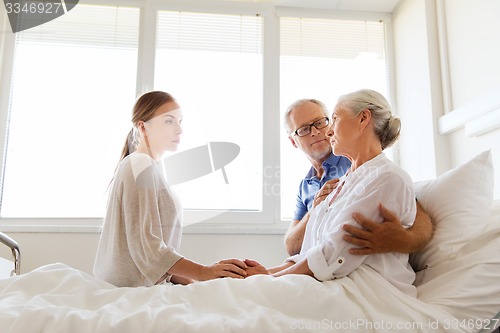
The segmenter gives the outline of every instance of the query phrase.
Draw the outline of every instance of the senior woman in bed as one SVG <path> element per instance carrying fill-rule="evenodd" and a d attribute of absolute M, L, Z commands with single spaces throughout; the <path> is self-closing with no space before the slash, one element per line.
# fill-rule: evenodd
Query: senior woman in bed
<path fill-rule="evenodd" d="M 247 265 L 252 266 L 249 273 L 273 273 L 275 277 L 287 274 L 304 274 L 312 276 L 321 281 L 339 278 L 347 275 L 364 263 L 377 271 L 396 287 L 407 294 L 416 295 L 416 291 L 413 285 L 415 274 L 408 262 L 408 254 L 391 252 L 361 256 L 349 254 L 349 249 L 355 246 L 343 240 L 344 232 L 342 228 L 344 224 L 356 225 L 352 216 L 355 211 L 375 221 L 383 222 L 379 209 L 380 204 L 395 213 L 405 228 L 412 226 L 416 213 L 416 205 L 412 180 L 407 173 L 388 159 L 382 151 L 397 140 L 400 130 L 400 120 L 392 115 L 389 104 L 380 93 L 370 90 L 360 90 L 340 97 L 332 115 L 332 125 L 327 133 L 335 155 L 342 155 L 350 159 L 352 166 L 345 176 L 341 178 L 337 187 L 327 198 L 312 210 L 310 220 L 306 228 L 303 244 L 300 253 L 287 259 L 283 265 L 266 270 L 255 261 L 246 260 Z"/>

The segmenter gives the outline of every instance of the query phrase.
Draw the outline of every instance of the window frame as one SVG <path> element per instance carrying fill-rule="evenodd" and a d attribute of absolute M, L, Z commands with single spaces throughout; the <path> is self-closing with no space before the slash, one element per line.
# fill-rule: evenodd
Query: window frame
<path fill-rule="evenodd" d="M 391 15 L 387 13 L 363 12 L 346 12 L 317 9 L 282 7 L 269 3 L 255 3 L 210 1 L 176 2 L 153 1 L 147 2 L 132 0 L 83 0 L 78 4 L 136 7 L 140 9 L 139 36 L 136 89 L 137 94 L 153 89 L 154 79 L 156 28 L 157 11 L 163 10 L 186 11 L 217 14 L 260 15 L 263 20 L 263 103 L 262 107 L 263 117 L 263 142 L 275 144 L 262 144 L 263 166 L 267 166 L 274 170 L 280 170 L 280 128 L 282 128 L 280 106 L 280 31 L 279 24 L 280 16 L 356 20 L 383 20 L 385 24 L 385 36 L 388 74 L 391 96 L 395 96 L 395 86 L 393 64 L 393 43 Z M 289 220 L 281 220 L 281 206 L 279 193 L 271 191 L 270 195 L 263 194 L 262 212 L 247 212 L 235 211 L 225 212 L 207 221 L 188 226 L 184 229 L 186 233 L 247 234 L 283 234 L 289 226 Z M 101 230 L 102 218 L 0 218 L 1 229 L 8 232 L 60 232 L 97 233 Z M 8 112 L 11 93 L 11 82 L 15 41 L 15 34 L 5 33 L 0 36 L 1 51 L 0 56 L 0 80 L 7 83 L 0 87 L 0 128 L 4 134 L 0 139 L 0 156 L 2 163 L 0 171 L 0 180 L 3 181 L 5 165 L 9 118 Z M 269 174 L 264 172 L 262 182 L 270 188 L 280 188 L 280 179 L 276 172 Z M 184 211 L 184 219 L 202 220 L 208 212 L 200 211 Z M 1 21 L 4 31 L 11 31 L 5 15 Z"/>

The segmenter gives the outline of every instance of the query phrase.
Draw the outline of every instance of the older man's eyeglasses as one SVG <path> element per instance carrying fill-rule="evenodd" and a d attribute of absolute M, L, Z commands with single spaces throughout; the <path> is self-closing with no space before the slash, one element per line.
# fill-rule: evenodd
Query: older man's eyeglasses
<path fill-rule="evenodd" d="M 306 136 L 310 134 L 311 133 L 311 129 L 313 126 L 318 130 L 326 127 L 329 125 L 330 121 L 328 117 L 324 117 L 310 124 L 303 126 L 299 128 L 295 131 L 292 133 L 300 137 Z"/>

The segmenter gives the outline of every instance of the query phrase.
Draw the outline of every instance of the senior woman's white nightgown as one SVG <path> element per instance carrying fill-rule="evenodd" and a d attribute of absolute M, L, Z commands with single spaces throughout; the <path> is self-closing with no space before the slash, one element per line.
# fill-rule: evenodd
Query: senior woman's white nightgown
<path fill-rule="evenodd" d="M 378 209 L 379 202 L 383 204 L 386 208 L 397 215 L 406 229 L 413 224 L 416 214 L 416 204 L 412 180 L 407 173 L 391 161 L 383 153 L 379 155 L 363 164 L 354 171 L 341 178 L 339 184 L 343 186 L 338 193 L 334 190 L 323 202 L 313 209 L 306 229 L 303 243 L 300 253 L 286 260 L 297 262 L 307 257 L 308 265 L 316 278 L 321 281 L 329 280 L 345 276 L 361 265 L 368 265 L 378 272 L 396 287 L 405 293 L 416 296 L 416 289 L 412 284 L 415 278 L 415 274 L 408 262 L 408 254 L 398 253 L 385 253 L 369 255 L 352 255 L 347 251 L 355 246 L 341 239 L 346 232 L 342 229 L 342 225 L 347 224 L 359 226 L 352 217 L 353 212 L 357 212 L 372 220 L 379 222 L 384 221 Z M 329 207 L 332 197 L 334 199 Z"/>

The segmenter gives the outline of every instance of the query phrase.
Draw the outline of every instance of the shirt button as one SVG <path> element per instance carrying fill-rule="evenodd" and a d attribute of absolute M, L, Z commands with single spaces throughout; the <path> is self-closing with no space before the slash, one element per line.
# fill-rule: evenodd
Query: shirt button
<path fill-rule="evenodd" d="M 338 259 L 338 263 L 341 264 L 343 263 L 343 260 L 342 259 Z"/>

